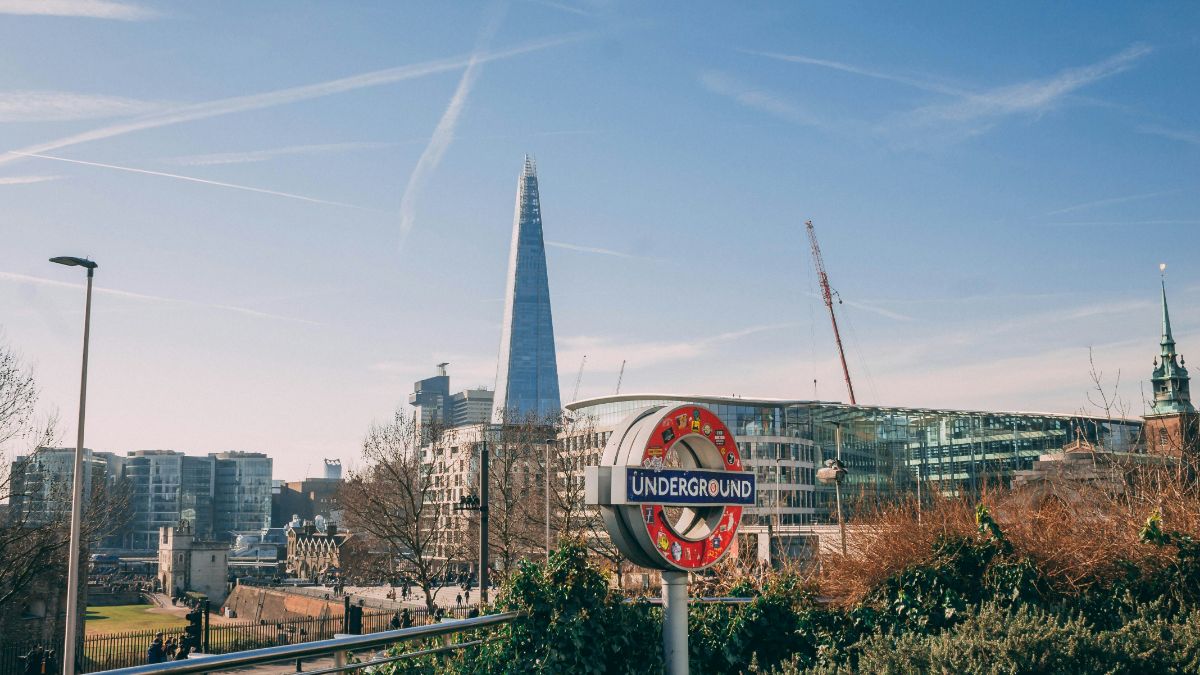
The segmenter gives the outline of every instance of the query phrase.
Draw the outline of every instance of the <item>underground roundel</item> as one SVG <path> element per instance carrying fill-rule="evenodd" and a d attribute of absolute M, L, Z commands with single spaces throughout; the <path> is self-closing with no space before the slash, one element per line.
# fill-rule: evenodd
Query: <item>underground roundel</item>
<path fill-rule="evenodd" d="M 636 564 L 657 569 L 693 571 L 709 567 L 725 555 L 734 543 L 743 508 L 755 504 L 755 473 L 744 469 L 734 436 L 715 414 L 702 406 L 684 405 L 675 408 L 651 407 L 635 413 L 615 428 L 606 446 L 600 466 L 586 468 L 587 503 L 600 506 L 608 532 L 621 551 Z"/>

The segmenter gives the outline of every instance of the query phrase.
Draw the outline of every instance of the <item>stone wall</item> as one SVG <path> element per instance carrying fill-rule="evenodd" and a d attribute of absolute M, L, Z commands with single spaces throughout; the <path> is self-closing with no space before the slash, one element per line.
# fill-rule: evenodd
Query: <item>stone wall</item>
<path fill-rule="evenodd" d="M 239 619 L 273 622 L 289 619 L 332 616 L 341 616 L 343 612 L 343 600 L 339 597 L 334 597 L 331 592 L 329 601 L 322 597 L 290 592 L 286 589 L 268 588 L 254 586 L 238 585 L 225 601 L 224 607 L 231 608 Z"/>

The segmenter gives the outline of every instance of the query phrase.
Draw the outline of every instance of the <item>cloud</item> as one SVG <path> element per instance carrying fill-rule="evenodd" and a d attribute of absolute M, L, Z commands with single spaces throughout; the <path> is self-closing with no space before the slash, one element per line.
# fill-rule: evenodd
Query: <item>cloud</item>
<path fill-rule="evenodd" d="M 1200 225 L 1200 219 L 1156 219 L 1154 220 L 1104 220 L 1082 221 L 1048 222 L 1042 225 L 1054 227 L 1112 226 L 1146 226 L 1169 225 Z"/>
<path fill-rule="evenodd" d="M 914 111 L 915 118 L 928 122 L 966 122 L 1015 114 L 1034 114 L 1043 112 L 1057 105 L 1065 96 L 1096 82 L 1128 70 L 1140 59 L 1153 51 L 1148 45 L 1135 44 L 1104 60 L 1088 66 L 1066 69 L 1051 77 L 998 87 L 979 93 L 969 94 L 952 103 L 927 106 Z"/>
<path fill-rule="evenodd" d="M 547 240 L 543 243 L 547 246 L 580 252 L 600 254 L 626 259 L 635 259 L 636 256 L 629 254 L 603 248 L 584 246 L 561 242 Z"/>
<path fill-rule="evenodd" d="M 160 13 L 136 5 L 108 0 L 0 0 L 0 14 L 32 15 L 91 18 L 131 21 L 149 20 L 158 17 Z"/>
<path fill-rule="evenodd" d="M 0 93 L 0 122 L 72 121 L 148 114 L 162 109 L 163 104 L 121 97 L 57 91 L 18 90 Z"/>
<path fill-rule="evenodd" d="M 399 143 L 377 142 L 346 142 L 340 143 L 297 145 L 252 151 L 205 154 L 178 157 L 167 160 L 171 163 L 186 166 L 207 166 L 261 162 L 285 156 L 314 155 L 377 149 L 393 147 Z"/>
<path fill-rule="evenodd" d="M 167 178 L 264 194 L 320 204 L 345 207 L 362 210 L 375 211 L 369 208 L 346 203 L 322 199 L 296 194 L 210 180 L 176 174 L 75 159 L 32 153 L 17 153 L 24 156 L 88 166 L 122 171 Z"/>
<path fill-rule="evenodd" d="M 689 340 L 673 341 L 648 341 L 619 343 L 608 337 L 592 336 L 571 336 L 560 338 L 558 352 L 560 364 L 578 363 L 584 354 L 588 356 L 589 371 L 616 372 L 621 362 L 626 360 L 643 368 L 663 363 L 697 358 L 711 352 L 721 344 L 734 341 L 755 334 L 799 325 L 793 322 L 779 324 L 757 325 L 742 329 Z"/>
<path fill-rule="evenodd" d="M 29 184 L 57 180 L 62 176 L 52 175 L 27 175 L 25 176 L 18 176 L 0 177 L 0 185 L 18 185 Z"/>
<path fill-rule="evenodd" d="M 267 92 L 223 99 L 178 107 L 159 114 L 84 132 L 0 154 L 0 165 L 19 160 L 28 155 L 48 152 L 62 148 L 114 137 L 134 132 L 235 113 L 261 109 L 457 70 L 465 67 L 473 61 L 477 64 L 508 58 L 577 41 L 585 37 L 584 33 L 571 33 L 562 36 L 529 42 L 501 51 L 435 60 L 390 68 L 323 82 Z"/>
<path fill-rule="evenodd" d="M 1104 199 L 1081 203 L 1047 212 L 1041 215 L 1048 216 L 1057 215 L 1076 211 L 1117 204 L 1173 194 L 1180 192 L 1182 190 L 1167 190 Z"/>
<path fill-rule="evenodd" d="M 1137 131 L 1144 134 L 1155 135 L 1174 140 L 1180 141 L 1191 145 L 1200 146 L 1200 133 L 1181 130 L 1176 130 L 1154 125 L 1144 125 L 1137 127 Z"/>
<path fill-rule="evenodd" d="M 454 132 L 471 91 L 478 76 L 484 50 L 498 28 L 504 13 L 503 9 L 496 9 L 486 21 L 475 52 L 471 55 L 455 90 L 431 136 L 429 142 L 419 158 L 410 176 L 401 200 L 398 249 L 402 250 L 405 242 L 414 225 L 417 201 L 430 175 L 440 163 L 454 137 Z"/>
<path fill-rule="evenodd" d="M 718 71 L 705 71 L 699 75 L 698 80 L 702 87 L 712 93 L 732 99 L 739 104 L 771 115 L 789 122 L 808 126 L 823 127 L 823 123 L 814 116 L 791 102 L 771 92 L 755 88 L 740 81 L 725 73 Z"/>
<path fill-rule="evenodd" d="M 842 62 L 814 58 L 801 55 L 794 55 L 766 52 L 743 50 L 744 53 L 755 55 L 787 62 L 812 65 L 906 85 L 930 92 L 959 96 L 968 96 L 970 92 L 961 88 L 953 87 L 929 80 L 871 70 Z"/>
<path fill-rule="evenodd" d="M 176 304 L 227 311 L 257 318 L 277 320 L 315 325 L 320 325 L 318 322 L 273 314 L 235 305 L 206 303 L 151 295 L 95 286 L 94 294 L 117 297 L 139 301 Z M 81 290 L 85 288 L 85 284 L 68 282 L 9 272 L 0 272 L 0 279 L 43 286 Z"/>

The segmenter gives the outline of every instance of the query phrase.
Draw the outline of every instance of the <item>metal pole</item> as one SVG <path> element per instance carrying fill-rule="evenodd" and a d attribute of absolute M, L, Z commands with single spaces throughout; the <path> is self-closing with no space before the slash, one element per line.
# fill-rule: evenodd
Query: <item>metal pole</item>
<path fill-rule="evenodd" d="M 85 409 L 93 272 L 93 268 L 88 268 L 87 277 L 80 398 L 76 450 L 74 462 L 72 509 L 69 550 L 65 631 L 65 642 L 63 654 L 63 675 L 74 675 L 75 669 L 77 638 L 83 623 L 78 611 L 81 544 L 81 526 L 84 479 L 83 460 Z"/>
<path fill-rule="evenodd" d="M 488 544 L 489 480 L 489 452 L 485 435 L 482 445 L 480 460 L 480 533 L 479 567 L 480 601 L 481 608 L 488 603 L 488 562 L 489 548 Z"/>
<path fill-rule="evenodd" d="M 551 468 L 551 444 L 546 442 L 545 447 L 545 507 L 545 538 L 547 562 L 549 562 L 552 547 L 551 536 L 550 508 Z"/>
<path fill-rule="evenodd" d="M 687 675 L 689 671 L 688 646 L 688 576 L 686 572 L 674 571 L 662 571 L 663 643 L 665 667 L 664 673 L 668 675 Z"/>
<path fill-rule="evenodd" d="M 841 477 L 839 476 L 835 482 L 835 493 L 842 552 L 844 556 L 847 554 L 846 533 L 840 490 Z M 840 466 L 841 460 L 842 440 L 841 427 L 841 423 L 835 424 L 835 434 L 836 456 Z"/>

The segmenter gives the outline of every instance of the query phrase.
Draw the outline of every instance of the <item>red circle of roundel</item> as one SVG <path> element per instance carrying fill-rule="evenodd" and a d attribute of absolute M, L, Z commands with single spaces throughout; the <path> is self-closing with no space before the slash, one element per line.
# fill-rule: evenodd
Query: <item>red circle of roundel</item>
<path fill-rule="evenodd" d="M 711 565 L 729 549 L 735 538 L 743 507 L 739 505 L 723 505 L 721 516 L 715 528 L 705 538 L 693 541 L 685 538 L 676 533 L 667 521 L 662 504 L 641 506 L 643 524 L 657 553 L 671 565 L 690 570 L 700 569 Z M 689 435 L 701 435 L 713 442 L 721 456 L 724 467 L 702 467 L 706 469 L 722 468 L 728 471 L 743 471 L 743 465 L 733 434 L 717 416 L 704 407 L 687 405 L 677 407 L 665 416 L 651 435 L 643 451 L 641 466 L 649 468 L 662 468 L 664 459 L 672 446 L 682 438 Z"/>

